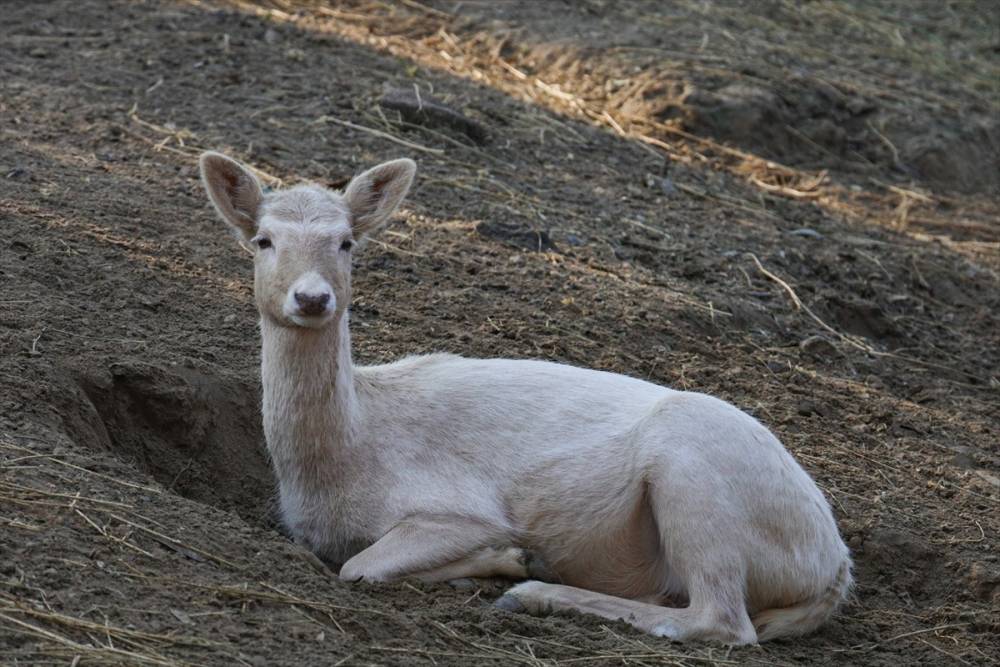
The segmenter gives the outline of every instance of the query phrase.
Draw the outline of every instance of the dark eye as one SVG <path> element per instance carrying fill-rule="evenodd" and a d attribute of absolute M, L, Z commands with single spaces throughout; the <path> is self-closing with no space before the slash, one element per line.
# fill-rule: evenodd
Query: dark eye
<path fill-rule="evenodd" d="M 351 250 L 354 244 L 354 242 L 350 240 L 344 240 L 340 246 L 340 250 L 346 252 Z"/>
<path fill-rule="evenodd" d="M 259 249 L 267 249 L 272 247 L 272 242 L 267 237 L 261 237 L 254 240 Z"/>

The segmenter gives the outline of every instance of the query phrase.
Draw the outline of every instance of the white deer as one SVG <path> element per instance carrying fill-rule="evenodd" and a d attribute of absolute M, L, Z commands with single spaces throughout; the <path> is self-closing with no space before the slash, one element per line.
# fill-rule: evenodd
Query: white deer
<path fill-rule="evenodd" d="M 725 402 L 703 394 L 677 391 L 625 376 L 542 361 L 469 359 L 447 354 L 411 357 L 382 366 L 353 365 L 348 326 L 352 250 L 386 223 L 411 186 L 416 164 L 406 159 L 387 162 L 355 177 L 342 194 L 309 184 L 264 194 L 252 171 L 223 155 L 209 152 L 201 156 L 202 179 L 219 214 L 254 251 L 255 298 L 260 311 L 264 433 L 279 485 L 282 518 L 295 539 L 328 562 L 339 564 L 342 580 L 380 582 L 412 577 L 427 581 L 498 577 L 524 579 L 496 602 L 502 608 L 540 614 L 569 609 L 627 622 L 642 631 L 680 641 L 698 639 L 744 644 L 812 631 L 832 614 L 851 586 L 851 562 L 825 497 L 774 435 L 753 418 Z"/>

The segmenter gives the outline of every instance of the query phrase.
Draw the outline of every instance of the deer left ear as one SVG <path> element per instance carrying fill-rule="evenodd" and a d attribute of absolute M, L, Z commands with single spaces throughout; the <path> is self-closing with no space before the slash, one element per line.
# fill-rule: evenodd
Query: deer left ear
<path fill-rule="evenodd" d="M 371 235 L 386 223 L 409 191 L 416 171 L 416 164 L 411 159 L 398 159 L 381 164 L 355 177 L 349 184 L 344 193 L 344 199 L 349 208 L 352 231 L 355 237 L 359 239 Z"/>

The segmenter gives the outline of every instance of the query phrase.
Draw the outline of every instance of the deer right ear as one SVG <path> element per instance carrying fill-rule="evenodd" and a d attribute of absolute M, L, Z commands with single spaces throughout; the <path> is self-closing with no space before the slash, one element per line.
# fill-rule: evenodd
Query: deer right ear
<path fill-rule="evenodd" d="M 215 152 L 204 152 L 200 158 L 201 177 L 209 197 L 219 214 L 237 233 L 242 240 L 247 241 L 255 235 L 259 208 L 263 197 L 261 188 L 256 178 L 246 167 L 226 156 Z"/>

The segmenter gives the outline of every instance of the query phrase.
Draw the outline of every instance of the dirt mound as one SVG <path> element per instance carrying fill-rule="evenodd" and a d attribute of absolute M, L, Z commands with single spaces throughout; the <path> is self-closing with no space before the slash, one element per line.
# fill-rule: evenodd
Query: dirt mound
<path fill-rule="evenodd" d="M 934 190 L 996 194 L 1000 188 L 1000 130 L 994 109 L 1000 91 L 994 25 L 977 17 L 995 14 L 995 8 L 984 5 L 965 13 L 952 12 L 935 3 L 898 3 L 789 6 L 768 1 L 739 11 L 725 4 L 681 3 L 657 12 L 640 4 L 619 7 L 593 2 L 554 13 L 532 3 L 476 4 L 455 14 L 433 14 L 433 18 L 471 46 L 514 66 L 560 88 L 554 95 L 595 102 L 626 128 L 630 123 L 665 123 L 702 137 L 709 137 L 795 167 L 886 178 L 900 184 L 915 181 Z M 370 28 L 377 33 L 405 32 L 439 44 L 448 41 L 413 18 L 396 15 L 388 23 Z M 963 34 L 962 44 L 940 39 L 942 35 Z M 571 28 L 585 22 L 589 30 L 578 32 Z M 849 50 L 833 46 L 849 42 Z"/>
<path fill-rule="evenodd" d="M 263 444 L 259 406 L 259 390 L 248 382 L 209 376 L 193 370 L 180 368 L 168 369 L 149 364 L 129 362 L 111 365 L 106 373 L 88 375 L 81 382 L 87 397 L 101 420 L 98 435 L 99 446 L 108 451 L 113 451 L 162 484 L 167 491 L 200 502 L 236 512 L 246 519 L 264 524 L 270 523 L 271 506 L 268 491 L 273 481 Z"/>
<path fill-rule="evenodd" d="M 994 194 L 999 188 L 1000 126 L 994 118 L 976 113 L 956 118 L 949 114 L 915 124 L 899 110 L 887 110 L 875 102 L 812 77 L 792 74 L 777 82 L 732 83 L 712 91 L 677 82 L 646 89 L 641 96 L 644 102 L 623 105 L 624 115 L 645 116 L 661 121 L 676 121 L 681 128 L 697 135 L 710 137 L 792 166 L 811 168 L 821 165 L 848 173 L 870 173 L 873 164 L 896 180 L 912 180 L 936 190 Z"/>

